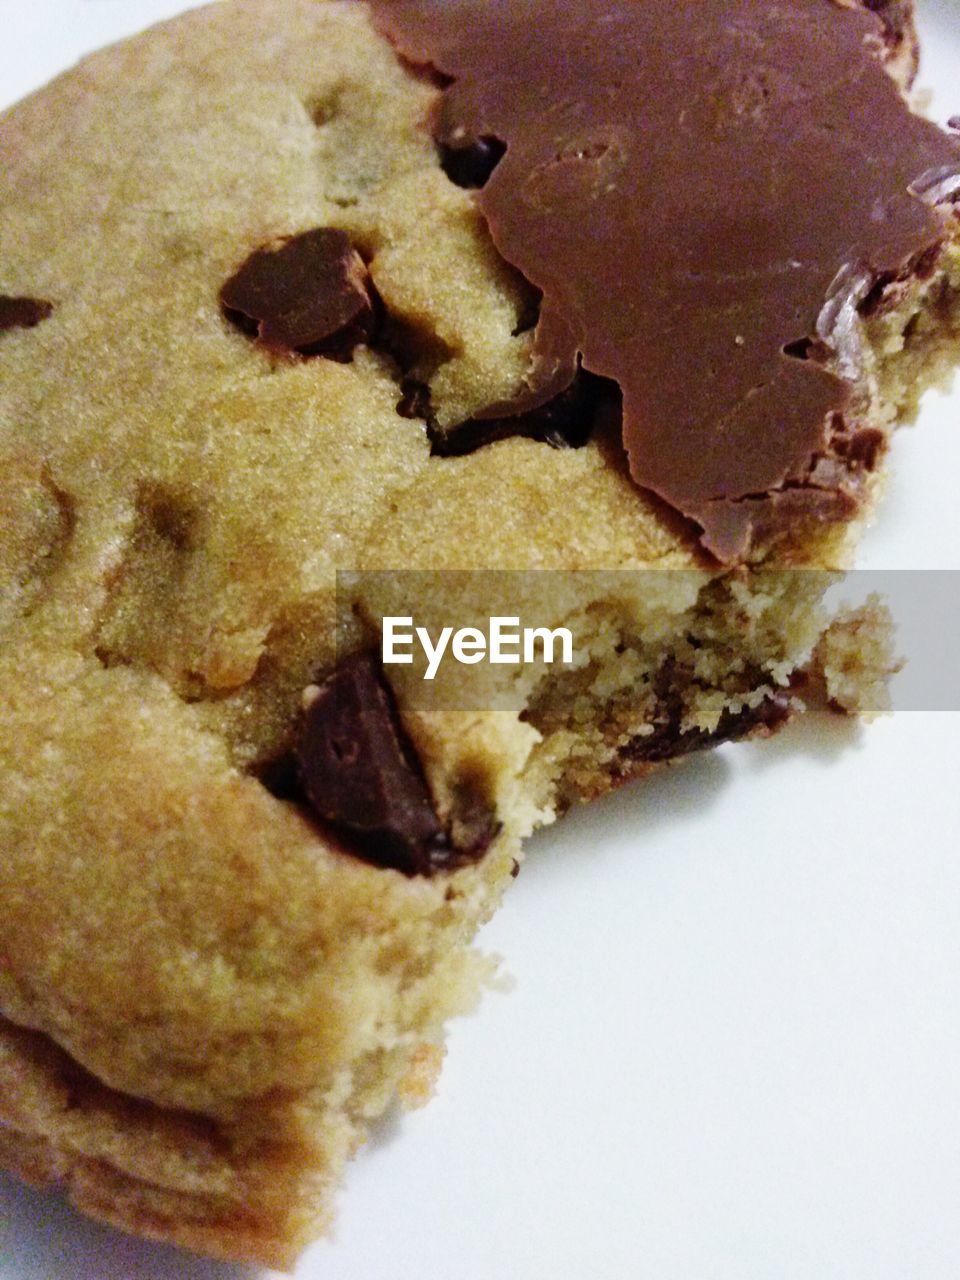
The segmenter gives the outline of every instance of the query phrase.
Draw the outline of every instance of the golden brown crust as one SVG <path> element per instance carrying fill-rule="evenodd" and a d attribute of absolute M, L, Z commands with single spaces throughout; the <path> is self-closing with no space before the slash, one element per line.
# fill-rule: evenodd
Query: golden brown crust
<path fill-rule="evenodd" d="M 273 1267 L 289 1268 L 313 1225 L 316 1206 L 299 1179 L 290 1175 L 301 1167 L 297 1153 L 266 1145 L 247 1151 L 236 1149 L 210 1122 L 184 1112 L 167 1111 L 106 1089 L 44 1037 L 0 1019 L 0 1163 L 34 1186 L 59 1186 L 82 1211 L 132 1232 L 226 1258 L 245 1257 Z"/>

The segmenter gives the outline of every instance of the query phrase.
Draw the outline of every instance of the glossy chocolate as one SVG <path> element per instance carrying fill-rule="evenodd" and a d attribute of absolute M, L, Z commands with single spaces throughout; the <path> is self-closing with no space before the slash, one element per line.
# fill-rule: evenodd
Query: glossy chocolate
<path fill-rule="evenodd" d="M 543 295 L 531 375 L 513 413 L 530 413 L 569 387 L 578 366 L 618 383 L 623 393 L 623 435 L 633 479 L 700 526 L 702 546 L 722 562 L 737 562 L 805 517 L 839 521 L 858 509 L 866 449 L 852 468 L 834 443 L 857 436 L 853 389 L 858 376 L 856 306 L 872 283 L 900 275 L 942 241 L 960 142 L 911 113 L 881 60 L 898 27 L 896 4 L 877 4 L 878 12 L 825 0 L 458 0 L 369 0 L 377 25 L 407 61 L 432 67 L 445 78 L 433 127 L 443 154 L 497 138 L 507 149 L 476 196 L 498 249 Z M 836 368 L 824 367 L 835 337 Z M 489 417 L 511 417 L 500 404 Z M 911 186 L 925 174 L 925 192 Z"/>

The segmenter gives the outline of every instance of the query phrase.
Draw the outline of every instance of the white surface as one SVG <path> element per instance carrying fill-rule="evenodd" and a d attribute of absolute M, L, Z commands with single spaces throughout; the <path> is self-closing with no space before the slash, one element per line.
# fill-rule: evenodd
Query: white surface
<path fill-rule="evenodd" d="M 427 1110 L 390 1125 L 351 1167 L 335 1241 L 311 1249 L 297 1273 L 300 1280 L 920 1280 L 953 1280 L 960 1272 L 960 803 L 957 772 L 960 715 L 903 713 L 863 732 L 835 722 L 795 728 L 772 743 L 722 750 L 599 803 L 535 840 L 526 868 L 483 942 L 506 956 L 518 986 L 511 995 L 490 994 L 478 1016 L 455 1025 L 439 1096 Z M 255 1274 L 145 1245 L 81 1220 L 52 1197 L 29 1193 L 0 1177 L 0 1280 L 233 1280 Z M 960 567 L 960 397 L 931 399 L 919 430 L 903 433 L 896 446 L 890 499 L 863 561 L 873 567 Z M 185 7 L 171 0 L 0 0 L 0 97 L 12 100 L 89 48 Z M 937 114 L 960 110 L 960 5 L 927 0 L 925 80 L 938 88 Z"/>

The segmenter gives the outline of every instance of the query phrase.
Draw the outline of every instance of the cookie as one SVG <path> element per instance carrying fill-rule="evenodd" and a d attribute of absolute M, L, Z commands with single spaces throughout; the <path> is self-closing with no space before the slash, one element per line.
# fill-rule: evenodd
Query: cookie
<path fill-rule="evenodd" d="M 910 112 L 904 97 L 916 49 L 907 5 L 791 4 L 604 5 L 506 4 L 420 0 L 229 0 L 98 54 L 0 118 L 0 450 L 3 454 L 0 697 L 0 1159 L 30 1181 L 58 1183 L 93 1216 L 208 1253 L 286 1266 L 329 1222 L 341 1165 L 394 1098 L 423 1102 L 440 1063 L 445 1020 L 472 1007 L 492 967 L 471 945 L 522 862 L 522 840 L 569 806 L 696 750 L 778 727 L 800 709 L 805 683 L 853 711 L 877 706 L 891 658 L 880 612 L 830 622 L 821 605 L 830 570 L 845 565 L 879 492 L 887 436 L 960 349 L 959 144 Z M 481 666 L 383 663 L 384 619 L 412 618 L 427 635 L 515 614 L 537 630 L 568 630 L 577 660 Z"/>

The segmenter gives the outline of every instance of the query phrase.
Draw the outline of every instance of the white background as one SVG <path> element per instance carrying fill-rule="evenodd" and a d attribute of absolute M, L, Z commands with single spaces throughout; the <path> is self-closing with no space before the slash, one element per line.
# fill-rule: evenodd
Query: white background
<path fill-rule="evenodd" d="M 482 942 L 505 956 L 516 990 L 488 996 L 479 1015 L 454 1026 L 439 1096 L 427 1110 L 388 1124 L 350 1168 L 335 1241 L 317 1244 L 300 1264 L 299 1280 L 953 1280 L 960 1275 L 960 714 L 903 712 L 864 731 L 834 720 L 797 726 L 771 743 L 723 749 L 600 802 L 535 840 L 523 873 Z M 234 1280 L 256 1274 L 147 1245 L 81 1220 L 54 1197 L 25 1191 L 0 1175 L 0 1280 Z M 874 568 L 960 568 L 960 396 L 930 398 L 919 429 L 903 432 L 894 449 L 890 497 L 860 563 Z M 186 7 L 175 0 L 0 0 L 0 101 L 12 101 L 92 48 Z M 936 88 L 935 114 L 960 112 L 960 4 L 925 0 L 926 83 Z"/>

